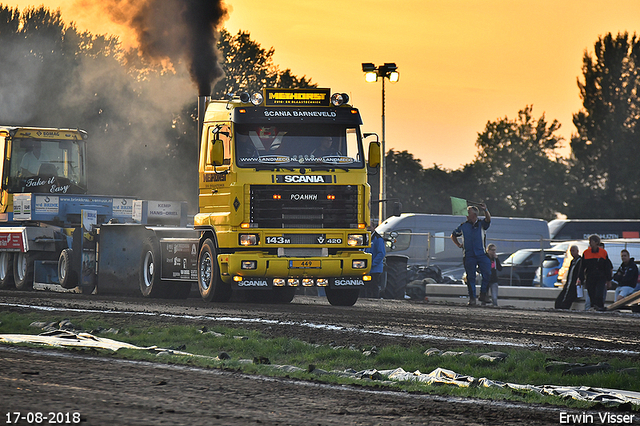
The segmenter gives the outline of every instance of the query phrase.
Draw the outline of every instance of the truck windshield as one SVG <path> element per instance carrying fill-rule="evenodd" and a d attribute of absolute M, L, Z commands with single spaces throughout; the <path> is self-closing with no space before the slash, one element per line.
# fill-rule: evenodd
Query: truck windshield
<path fill-rule="evenodd" d="M 19 138 L 14 140 L 12 146 L 11 161 L 8 191 L 15 193 L 30 193 L 34 192 L 63 194 L 68 193 L 86 193 L 86 183 L 83 164 L 84 159 L 83 142 L 69 141 L 71 140 L 57 141 Z"/>
<path fill-rule="evenodd" d="M 363 159 L 361 137 L 358 128 L 341 125 L 313 124 L 293 124 L 289 123 L 274 125 L 270 123 L 261 125 L 251 124 L 236 124 L 235 131 L 237 165 L 241 167 L 264 168 L 295 168 L 302 167 L 322 169 L 335 168 L 363 168 Z"/>

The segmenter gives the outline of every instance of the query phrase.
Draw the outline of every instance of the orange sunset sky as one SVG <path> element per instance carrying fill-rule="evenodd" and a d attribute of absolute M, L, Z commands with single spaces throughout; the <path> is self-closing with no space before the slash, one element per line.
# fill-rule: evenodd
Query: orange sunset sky
<path fill-rule="evenodd" d="M 519 109 L 532 104 L 534 118 L 545 113 L 547 121 L 557 119 L 562 125 L 560 133 L 565 139 L 562 155 L 567 156 L 569 139 L 575 129 L 570 119 L 581 107 L 577 83 L 585 49 L 591 52 L 598 37 L 608 32 L 640 32 L 640 0 L 595 1 L 591 0 L 407 0 L 393 1 L 371 0 L 270 0 L 226 0 L 230 18 L 223 24 L 232 34 L 244 29 L 265 48 L 274 47 L 274 60 L 282 69 L 290 68 L 295 75 L 309 77 L 320 86 L 349 94 L 354 105 L 360 109 L 364 122 L 363 131 L 381 132 L 381 83 L 365 83 L 361 62 L 395 62 L 400 72 L 400 82 L 386 85 L 386 148 L 409 151 L 427 167 L 437 164 L 453 170 L 472 161 L 476 153 L 475 140 L 487 122 L 504 117 L 515 118 Z M 118 35 L 126 46 L 135 44 L 126 29 L 113 24 L 96 8 L 79 8 L 77 0 L 12 1 L 4 4 L 21 8 L 42 4 L 53 9 L 59 8 L 66 23 L 74 21 L 79 29 Z"/>

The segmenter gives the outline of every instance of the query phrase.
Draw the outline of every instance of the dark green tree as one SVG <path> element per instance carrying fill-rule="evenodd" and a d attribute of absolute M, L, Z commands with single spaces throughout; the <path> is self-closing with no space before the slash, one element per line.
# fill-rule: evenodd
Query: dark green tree
<path fill-rule="evenodd" d="M 387 185 L 387 215 L 390 216 L 393 211 L 393 202 L 402 202 L 402 210 L 405 212 L 425 212 L 427 206 L 424 197 L 424 170 L 419 159 L 415 159 L 412 154 L 406 151 L 398 152 L 392 149 L 387 152 L 385 161 Z M 374 195 L 374 199 L 379 198 Z"/>
<path fill-rule="evenodd" d="M 638 92 L 640 88 L 640 41 L 637 37 L 622 33 L 614 36 L 610 33 L 597 40 L 593 54 L 585 51 L 582 70 L 583 80 L 578 82 L 583 108 L 572 117 L 578 133 L 571 140 L 572 153 L 571 184 L 573 191 L 571 195 L 567 213 L 571 218 L 635 218 L 640 216 L 640 169 L 637 158 L 640 145 L 640 101 Z"/>
<path fill-rule="evenodd" d="M 249 32 L 240 31 L 234 36 L 223 28 L 220 32 L 218 48 L 224 61 L 222 65 L 225 75 L 214 87 L 212 98 L 217 99 L 224 99 L 228 94 L 243 91 L 253 92 L 262 90 L 263 87 L 301 88 L 316 87 L 306 76 L 297 77 L 292 74 L 290 69 L 280 71 L 278 66 L 273 63 L 274 48 L 266 49 L 261 47 L 259 43 L 251 39 Z"/>
<path fill-rule="evenodd" d="M 504 216 L 533 217 L 552 219 L 562 210 L 565 197 L 567 167 L 557 153 L 563 138 L 555 134 L 561 125 L 555 120 L 549 124 L 546 120 L 544 114 L 537 120 L 532 116 L 532 106 L 528 106 L 518 112 L 518 118 L 511 120 L 506 117 L 493 122 L 488 122 L 483 132 L 479 134 L 476 143 L 479 151 L 473 165 L 478 179 L 466 183 L 475 189 L 474 200 L 486 202 L 494 215 Z"/>

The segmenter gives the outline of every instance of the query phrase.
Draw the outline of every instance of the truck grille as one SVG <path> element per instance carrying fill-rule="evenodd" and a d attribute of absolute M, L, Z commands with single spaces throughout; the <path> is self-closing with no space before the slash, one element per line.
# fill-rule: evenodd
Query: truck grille
<path fill-rule="evenodd" d="M 251 200 L 251 223 L 260 228 L 326 228 L 352 228 L 357 227 L 358 220 L 358 187 L 354 185 L 317 185 L 252 185 L 250 190 Z"/>

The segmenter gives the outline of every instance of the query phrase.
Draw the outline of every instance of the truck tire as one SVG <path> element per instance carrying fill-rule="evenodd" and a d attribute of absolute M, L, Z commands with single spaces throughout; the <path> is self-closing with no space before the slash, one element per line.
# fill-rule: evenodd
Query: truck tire
<path fill-rule="evenodd" d="M 78 277 L 77 272 L 73 270 L 72 265 L 72 253 L 73 253 L 71 249 L 63 249 L 60 254 L 58 261 L 58 275 L 59 283 L 63 288 L 70 289 L 75 288 L 78 284 Z"/>
<path fill-rule="evenodd" d="M 7 289 L 11 288 L 15 288 L 15 285 L 13 275 L 13 261 L 12 254 L 8 252 L 0 252 L 0 288 Z"/>
<path fill-rule="evenodd" d="M 191 282 L 171 282 L 167 284 L 167 297 L 174 299 L 187 299 L 190 295 L 192 284 Z"/>
<path fill-rule="evenodd" d="M 290 303 L 293 299 L 296 293 L 297 287 L 273 287 L 272 291 L 271 289 L 273 303 L 280 304 L 286 304 Z"/>
<path fill-rule="evenodd" d="M 360 288 L 338 289 L 330 287 L 325 288 L 327 299 L 331 305 L 336 306 L 353 306 L 356 302 L 359 296 Z"/>
<path fill-rule="evenodd" d="M 20 252 L 13 255 L 13 264 L 14 278 L 16 289 L 24 291 L 28 291 L 33 289 L 34 269 L 34 261 L 36 258 L 36 254 L 29 252 L 24 253 Z"/>
<path fill-rule="evenodd" d="M 218 302 L 226 302 L 231 298 L 232 292 L 231 286 L 223 282 L 220 276 L 217 258 L 217 252 L 213 241 L 208 237 L 204 242 L 200 250 L 198 258 L 198 285 L 199 291 L 203 300 L 209 302 L 213 301 Z"/>
<path fill-rule="evenodd" d="M 142 250 L 139 273 L 139 284 L 141 293 L 145 297 L 164 297 L 167 293 L 165 284 L 161 281 L 159 244 L 156 238 L 150 237 L 144 242 Z"/>

